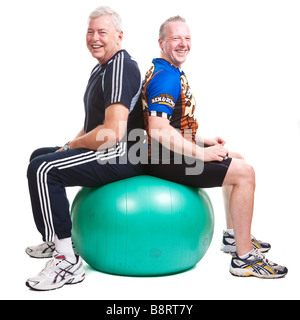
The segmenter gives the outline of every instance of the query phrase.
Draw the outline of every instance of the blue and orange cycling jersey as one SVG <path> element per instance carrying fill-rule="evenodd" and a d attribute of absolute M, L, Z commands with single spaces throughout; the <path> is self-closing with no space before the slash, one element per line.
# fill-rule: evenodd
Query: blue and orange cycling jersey
<path fill-rule="evenodd" d="M 198 125 L 195 115 L 196 102 L 184 72 L 170 64 L 170 63 L 163 59 L 154 59 L 150 70 L 147 72 L 142 94 L 145 127 L 149 136 L 148 127 L 148 120 L 149 116 L 157 116 L 169 119 L 170 125 L 179 130 L 184 137 L 195 143 L 196 143 L 196 136 Z"/>

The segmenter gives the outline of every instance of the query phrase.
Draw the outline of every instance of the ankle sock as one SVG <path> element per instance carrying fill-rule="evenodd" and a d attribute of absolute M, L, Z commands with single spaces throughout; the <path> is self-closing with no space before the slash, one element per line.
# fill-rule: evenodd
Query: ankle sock
<path fill-rule="evenodd" d="M 247 259 L 254 250 L 251 250 L 251 251 L 244 255 L 240 256 L 238 257 L 243 260 Z"/>
<path fill-rule="evenodd" d="M 62 239 L 58 239 L 58 238 L 55 234 L 54 244 L 55 242 L 55 250 L 60 254 L 65 256 L 68 261 L 72 263 L 76 263 L 76 259 L 77 260 L 73 249 L 72 240 L 71 238 Z"/>
<path fill-rule="evenodd" d="M 226 231 L 230 236 L 234 236 L 234 230 L 232 229 L 227 229 Z"/>

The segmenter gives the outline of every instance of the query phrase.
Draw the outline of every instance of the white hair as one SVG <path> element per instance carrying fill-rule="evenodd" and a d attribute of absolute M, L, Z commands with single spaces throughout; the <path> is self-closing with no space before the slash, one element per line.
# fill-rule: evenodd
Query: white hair
<path fill-rule="evenodd" d="M 109 7 L 105 6 L 101 6 L 97 8 L 90 14 L 88 22 L 89 22 L 93 19 L 100 17 L 100 16 L 109 15 L 112 17 L 113 24 L 115 25 L 116 29 L 118 32 L 122 31 L 123 26 L 122 25 L 122 20 L 119 14 L 115 11 Z"/>

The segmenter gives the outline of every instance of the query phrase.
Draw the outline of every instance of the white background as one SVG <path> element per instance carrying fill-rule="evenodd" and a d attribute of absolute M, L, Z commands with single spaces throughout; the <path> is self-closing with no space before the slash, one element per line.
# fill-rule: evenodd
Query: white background
<path fill-rule="evenodd" d="M 179 299 L 299 299 L 299 237 L 300 207 L 299 203 L 300 125 L 300 1 L 294 0 L 179 0 L 154 0 L 146 3 L 136 0 L 84 1 L 62 0 L 12 0 L 0 2 L 0 55 L 1 157 L 0 266 L 0 299 Z M 26 278 L 37 274 L 45 265 L 45 261 L 28 259 L 24 251 L 26 246 L 41 243 L 41 238 L 34 226 L 27 187 L 26 172 L 30 153 L 38 147 L 61 145 L 75 137 L 83 125 L 83 96 L 90 72 L 97 61 L 91 57 L 85 45 L 85 36 L 88 14 L 98 5 L 109 5 L 121 14 L 125 28 L 124 47 L 138 62 L 144 75 L 152 59 L 159 56 L 157 41 L 159 26 L 168 17 L 179 14 L 186 18 L 192 30 L 193 48 L 184 68 L 198 103 L 197 115 L 202 135 L 210 137 L 218 135 L 226 139 L 228 149 L 239 151 L 256 170 L 257 182 L 255 213 L 252 233 L 258 238 L 273 244 L 268 258 L 289 268 L 288 277 L 280 280 L 267 280 L 235 278 L 228 273 L 230 257 L 218 251 L 225 222 L 220 188 L 208 191 L 214 206 L 216 221 L 214 238 L 208 253 L 194 270 L 178 275 L 156 278 L 136 278 L 112 276 L 96 272 L 86 266 L 87 278 L 82 284 L 47 293 L 32 292 L 25 287 Z M 78 189 L 68 190 L 71 201 Z"/>

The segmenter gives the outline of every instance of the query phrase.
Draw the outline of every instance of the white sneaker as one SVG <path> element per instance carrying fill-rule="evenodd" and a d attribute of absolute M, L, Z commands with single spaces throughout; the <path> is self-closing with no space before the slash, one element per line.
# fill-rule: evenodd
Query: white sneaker
<path fill-rule="evenodd" d="M 55 250 L 55 244 L 52 242 L 45 242 L 37 246 L 33 246 L 27 247 L 25 251 L 30 257 L 35 258 L 52 258 Z"/>
<path fill-rule="evenodd" d="M 222 241 L 221 250 L 222 251 L 225 253 L 235 254 L 236 250 L 235 238 L 227 232 L 225 231 L 223 231 L 223 237 Z M 258 249 L 259 251 L 263 253 L 267 253 L 271 249 L 271 245 L 268 243 L 257 240 L 252 234 L 251 236 L 251 241 L 254 249 Z"/>
<path fill-rule="evenodd" d="M 27 247 L 25 251 L 30 257 L 35 258 L 52 258 L 55 250 L 55 244 L 52 242 L 45 242 L 41 244 L 40 245 Z M 74 244 L 72 241 L 72 243 L 75 254 L 78 254 Z"/>
<path fill-rule="evenodd" d="M 76 284 L 82 282 L 85 278 L 85 274 L 83 266 L 82 259 L 78 256 L 76 256 L 77 262 L 73 264 L 66 260 L 65 256 L 61 255 L 54 251 L 54 255 L 51 260 L 47 262 L 46 267 L 35 277 L 28 279 L 26 283 L 26 286 L 34 290 L 42 291 L 46 291 L 58 289 L 68 284 Z"/>
<path fill-rule="evenodd" d="M 235 276 L 246 277 L 254 276 L 259 278 L 272 279 L 281 278 L 286 276 L 289 270 L 285 267 L 272 262 L 265 258 L 265 255 L 261 253 L 258 249 L 254 249 L 249 255 L 249 257 L 245 259 L 242 259 L 236 255 L 232 258 L 230 269 L 230 273 Z"/>

